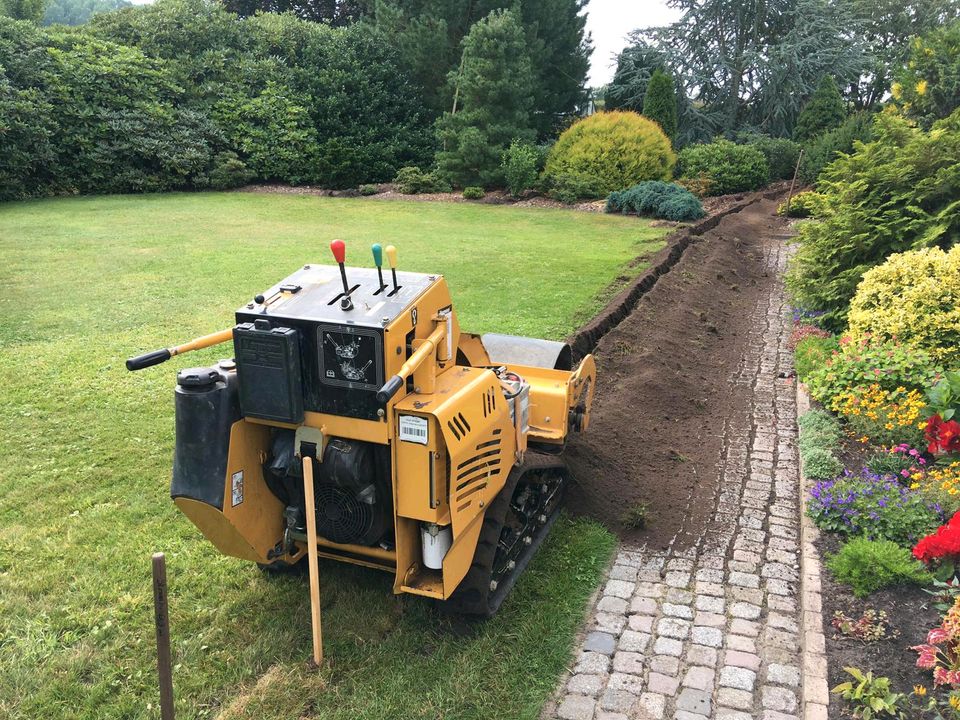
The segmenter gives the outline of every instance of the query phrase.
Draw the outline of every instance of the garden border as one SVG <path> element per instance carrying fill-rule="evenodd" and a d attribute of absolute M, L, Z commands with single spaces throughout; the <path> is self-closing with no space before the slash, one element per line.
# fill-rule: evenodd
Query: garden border
<path fill-rule="evenodd" d="M 805 478 L 803 458 L 801 454 L 798 465 L 799 481 L 799 505 L 801 528 L 800 539 L 802 632 L 801 636 L 802 668 L 802 720 L 828 720 L 829 694 L 826 650 L 823 626 L 821 584 L 821 566 L 819 554 L 814 544 L 819 536 L 819 531 L 805 511 L 805 502 L 810 483 Z M 796 410 L 798 419 L 812 408 L 809 395 L 796 376 Z"/>
<path fill-rule="evenodd" d="M 718 226 L 723 218 L 741 211 L 752 204 L 764 199 L 774 199 L 787 192 L 782 188 L 755 192 L 745 200 L 737 203 L 693 225 L 674 232 L 667 237 L 666 246 L 653 257 L 650 267 L 635 279 L 590 320 L 567 337 L 566 342 L 572 347 L 574 358 L 581 358 L 593 351 L 604 336 L 619 325 L 634 309 L 641 298 L 655 286 L 659 278 L 669 272 L 679 261 L 688 247 L 704 234 Z"/>

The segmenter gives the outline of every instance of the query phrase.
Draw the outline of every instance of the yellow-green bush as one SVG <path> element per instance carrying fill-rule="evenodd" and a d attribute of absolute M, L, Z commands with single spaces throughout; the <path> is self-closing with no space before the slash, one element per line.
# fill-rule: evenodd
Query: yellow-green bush
<path fill-rule="evenodd" d="M 802 191 L 791 198 L 788 213 L 786 201 L 778 207 L 778 214 L 797 218 L 816 217 L 823 202 L 823 196 L 816 192 L 812 191 Z"/>
<path fill-rule="evenodd" d="M 591 183 L 601 195 L 625 189 L 645 180 L 670 180 L 676 158 L 669 140 L 658 124 L 634 112 L 615 111 L 598 113 L 579 121 L 563 132 L 550 151 L 544 173 L 548 177 L 568 176 Z"/>
<path fill-rule="evenodd" d="M 891 255 L 883 264 L 866 272 L 858 286 L 849 311 L 849 333 L 855 340 L 871 335 L 880 339 L 895 338 L 910 346 L 921 348 L 948 367 L 960 367 L 960 245 L 947 252 L 935 247 Z"/>

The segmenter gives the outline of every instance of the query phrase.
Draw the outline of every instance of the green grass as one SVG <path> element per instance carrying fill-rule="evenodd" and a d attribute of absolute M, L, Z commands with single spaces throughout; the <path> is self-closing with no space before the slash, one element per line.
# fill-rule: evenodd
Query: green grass
<path fill-rule="evenodd" d="M 453 623 L 421 599 L 393 596 L 385 573 L 331 563 L 322 565 L 325 649 L 329 660 L 319 672 L 310 670 L 309 601 L 303 577 L 266 578 L 250 564 L 219 556 L 169 501 L 173 378 L 176 368 L 211 362 L 230 350 L 214 348 L 135 375 L 124 371 L 124 357 L 229 326 L 234 308 L 305 262 L 327 262 L 329 240 L 340 236 L 348 242 L 348 263 L 369 265 L 369 242 L 395 243 L 403 269 L 444 273 L 465 329 L 561 338 L 599 307 L 615 278 L 637 274 L 644 264 L 627 265 L 661 246 L 662 232 L 637 219 L 563 211 L 235 193 L 62 199 L 0 205 L 0 429 L 0 716 L 14 718 L 158 718 L 149 564 L 152 551 L 167 552 L 178 718 L 229 717 L 272 718 L 534 718 L 566 663 L 586 599 L 598 583 L 615 539 L 596 523 L 563 517 L 496 619 L 484 624 Z"/>

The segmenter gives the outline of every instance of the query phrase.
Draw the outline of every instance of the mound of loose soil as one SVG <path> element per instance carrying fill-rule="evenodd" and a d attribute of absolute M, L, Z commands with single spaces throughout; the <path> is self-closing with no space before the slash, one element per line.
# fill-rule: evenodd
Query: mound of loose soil
<path fill-rule="evenodd" d="M 589 431 L 572 439 L 565 454 L 576 482 L 568 502 L 568 508 L 597 518 L 620 530 L 626 510 L 642 503 L 648 508 L 649 527 L 635 539 L 665 548 L 685 517 L 689 527 L 698 527 L 697 513 L 705 523 L 713 508 L 710 502 L 696 502 L 698 497 L 710 498 L 717 480 L 724 417 L 749 409 L 750 389 L 727 381 L 745 352 L 751 330 L 749 316 L 774 283 L 766 267 L 762 252 L 763 238 L 782 231 L 786 223 L 775 215 L 777 202 L 754 195 L 754 202 L 721 218 L 718 224 L 692 240 L 674 267 L 660 276 L 628 315 L 601 339 L 595 350 L 598 366 L 598 382 Z M 681 231 L 670 240 L 675 244 L 691 231 Z"/>

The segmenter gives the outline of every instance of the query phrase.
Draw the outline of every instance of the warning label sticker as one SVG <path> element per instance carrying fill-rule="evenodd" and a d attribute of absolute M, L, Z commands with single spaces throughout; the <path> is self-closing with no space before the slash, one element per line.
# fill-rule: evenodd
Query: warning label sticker
<path fill-rule="evenodd" d="M 243 502 L 244 497 L 243 472 L 242 470 L 235 473 L 231 476 L 232 496 L 232 506 L 237 506 Z"/>
<path fill-rule="evenodd" d="M 408 415 L 399 415 L 399 438 L 403 441 L 418 443 L 424 445 L 428 444 L 428 422 L 426 418 Z"/>

